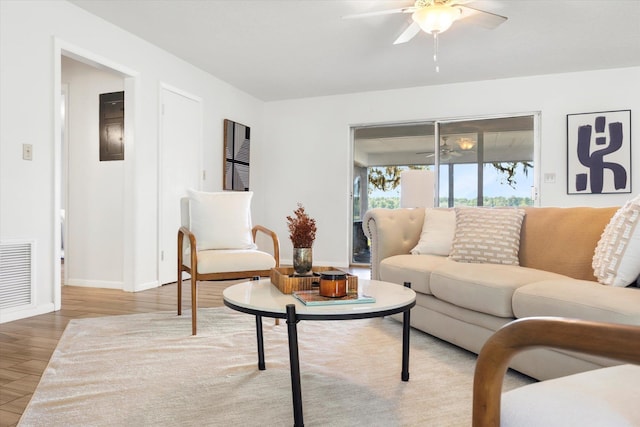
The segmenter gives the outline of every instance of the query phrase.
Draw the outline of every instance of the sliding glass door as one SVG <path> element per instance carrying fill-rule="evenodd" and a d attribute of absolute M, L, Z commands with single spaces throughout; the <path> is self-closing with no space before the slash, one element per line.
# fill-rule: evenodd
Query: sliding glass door
<path fill-rule="evenodd" d="M 405 169 L 428 169 L 434 171 L 436 178 L 434 206 L 448 207 L 463 206 L 529 206 L 535 203 L 534 153 L 537 117 L 533 114 L 490 118 L 457 119 L 392 125 L 357 127 L 353 129 L 353 157 L 354 161 L 352 198 L 353 202 L 351 215 L 353 219 L 352 244 L 352 264 L 368 264 L 370 260 L 369 244 L 362 230 L 362 219 L 367 210 L 378 207 L 394 209 L 400 207 L 400 193 L 402 189 L 400 174 Z"/>

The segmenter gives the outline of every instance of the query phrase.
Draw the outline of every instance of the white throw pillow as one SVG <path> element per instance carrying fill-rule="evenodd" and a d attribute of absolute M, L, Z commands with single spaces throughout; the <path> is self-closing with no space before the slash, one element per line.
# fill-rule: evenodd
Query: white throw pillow
<path fill-rule="evenodd" d="M 640 274 L 640 228 L 638 224 L 640 220 L 640 195 L 628 202 L 615 213 L 606 227 L 595 249 L 592 265 L 594 269 L 594 274 L 601 284 L 620 287 L 625 287 L 634 282 Z"/>
<path fill-rule="evenodd" d="M 455 208 L 456 216 L 456 229 L 450 259 L 461 262 L 519 265 L 519 250 L 521 226 L 525 213 L 524 209 L 508 208 Z"/>
<path fill-rule="evenodd" d="M 415 255 L 422 254 L 426 254 L 447 256 L 450 254 L 456 226 L 456 215 L 454 209 L 442 208 L 426 208 L 423 226 L 419 242 L 410 252 Z"/>
<path fill-rule="evenodd" d="M 190 209 L 190 230 L 196 236 L 197 250 L 222 249 L 256 249 L 251 232 L 252 226 L 250 208 L 253 192 L 237 192 L 233 191 L 221 192 L 204 192 L 188 190 Z"/>

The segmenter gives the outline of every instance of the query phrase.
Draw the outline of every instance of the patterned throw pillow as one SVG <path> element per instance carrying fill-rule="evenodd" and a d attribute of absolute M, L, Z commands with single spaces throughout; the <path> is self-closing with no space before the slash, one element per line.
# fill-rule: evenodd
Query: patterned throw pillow
<path fill-rule="evenodd" d="M 456 229 L 450 258 L 456 261 L 463 262 L 519 265 L 519 257 L 518 259 L 521 227 L 525 213 L 524 209 L 506 208 L 456 208 Z"/>
<path fill-rule="evenodd" d="M 596 247 L 592 264 L 595 276 L 601 284 L 622 287 L 626 287 L 635 281 L 640 274 L 640 228 L 638 224 L 640 220 L 640 196 L 629 201 L 615 213 L 606 227 Z"/>

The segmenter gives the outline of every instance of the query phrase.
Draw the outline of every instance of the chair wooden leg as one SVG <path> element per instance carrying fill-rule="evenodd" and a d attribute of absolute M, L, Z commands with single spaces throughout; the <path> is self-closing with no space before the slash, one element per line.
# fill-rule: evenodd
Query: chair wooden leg
<path fill-rule="evenodd" d="M 180 268 L 178 271 L 177 288 L 177 314 L 180 315 L 182 314 L 182 276 Z"/>
<path fill-rule="evenodd" d="M 191 285 L 192 319 L 192 335 L 196 336 L 197 328 L 197 298 L 196 283 L 196 279 L 194 274 L 192 274 L 191 281 Z"/>

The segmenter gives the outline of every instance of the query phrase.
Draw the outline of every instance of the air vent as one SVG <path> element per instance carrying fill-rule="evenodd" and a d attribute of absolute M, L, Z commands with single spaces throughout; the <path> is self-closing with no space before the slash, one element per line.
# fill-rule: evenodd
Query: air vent
<path fill-rule="evenodd" d="M 0 243 L 0 309 L 12 308 L 31 305 L 32 303 L 33 287 L 32 275 L 33 242 L 29 241 L 22 242 Z"/>

